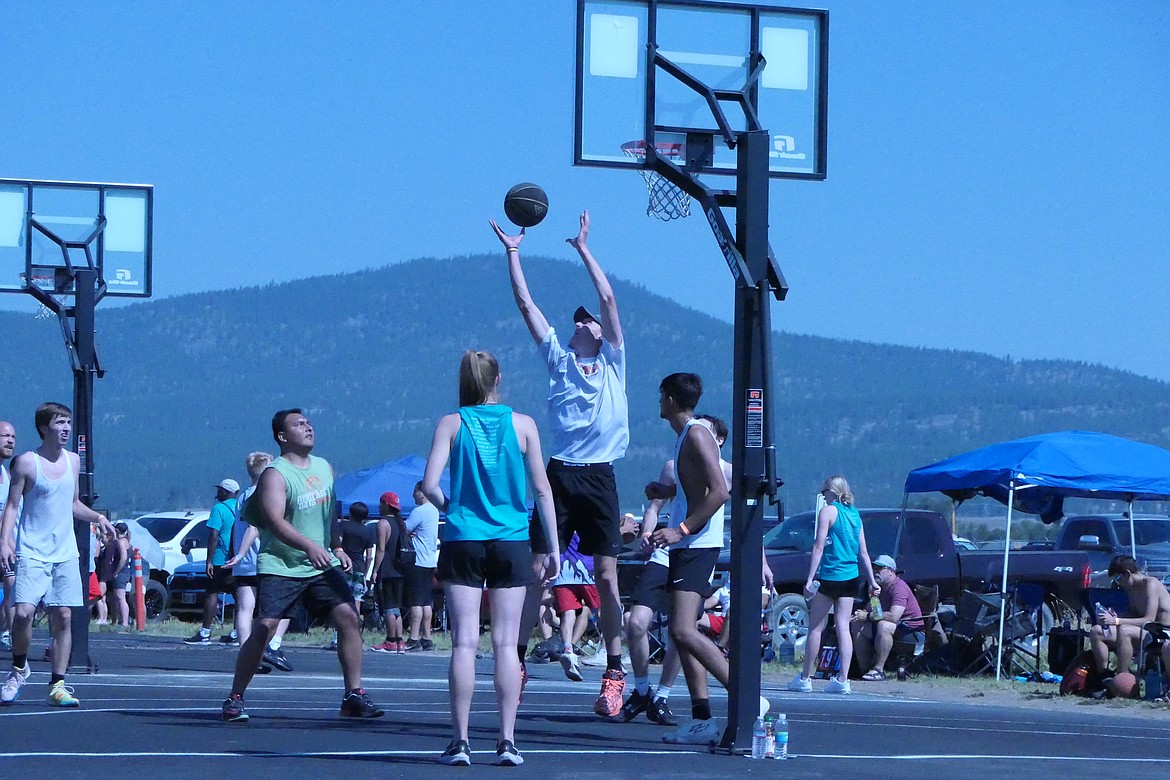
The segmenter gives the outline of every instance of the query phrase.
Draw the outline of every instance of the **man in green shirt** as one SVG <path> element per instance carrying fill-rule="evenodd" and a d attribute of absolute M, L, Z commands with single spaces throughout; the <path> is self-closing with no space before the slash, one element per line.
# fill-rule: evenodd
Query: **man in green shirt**
<path fill-rule="evenodd" d="M 343 717 L 372 718 L 384 715 L 361 687 L 362 640 L 359 619 L 345 574 L 353 565 L 342 549 L 328 550 L 334 516 L 335 498 L 332 467 L 325 460 L 311 455 L 315 440 L 313 428 L 300 409 L 279 410 L 272 419 L 273 436 L 280 448 L 280 456 L 262 472 L 255 495 L 245 504 L 243 519 L 259 528 L 260 549 L 257 562 L 258 575 L 256 619 L 258 626 L 239 650 L 231 694 L 221 707 L 224 721 L 247 722 L 243 697 L 277 624 L 301 603 L 312 617 L 328 617 L 338 632 L 338 654 L 346 687 L 340 713 Z"/>

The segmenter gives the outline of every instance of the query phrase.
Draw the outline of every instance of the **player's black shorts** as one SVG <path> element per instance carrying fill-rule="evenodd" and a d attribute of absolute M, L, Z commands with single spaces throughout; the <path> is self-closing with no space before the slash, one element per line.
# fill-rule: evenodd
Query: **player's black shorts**
<path fill-rule="evenodd" d="M 232 593 L 235 589 L 235 582 L 230 568 L 219 566 L 214 566 L 213 572 L 206 590 L 207 593 Z"/>
<path fill-rule="evenodd" d="M 424 607 L 433 605 L 433 581 L 435 573 L 435 568 L 412 565 L 407 568 L 404 579 L 404 587 L 402 601 L 402 606 L 409 608 L 414 607 Z"/>
<path fill-rule="evenodd" d="M 556 514 L 560 549 L 564 551 L 575 532 L 580 538 L 578 550 L 585 555 L 598 555 L 616 557 L 624 547 L 620 531 L 621 523 L 615 475 L 611 464 L 569 465 L 556 459 L 551 459 L 546 470 L 550 484 Z M 533 553 L 549 553 L 538 509 L 534 509 L 530 523 L 530 536 Z"/>
<path fill-rule="evenodd" d="M 384 613 L 400 610 L 403 605 L 403 600 L 405 581 L 405 577 L 380 577 L 377 583 L 377 599 L 380 610 Z"/>
<path fill-rule="evenodd" d="M 644 566 L 630 599 L 630 604 L 644 606 L 658 612 L 668 612 L 670 607 L 666 589 L 668 573 L 668 567 L 655 562 L 647 562 Z"/>
<path fill-rule="evenodd" d="M 671 550 L 669 554 L 670 560 L 667 585 L 667 591 L 684 591 L 698 593 L 705 596 L 711 591 L 711 579 L 721 548 L 682 548 Z"/>
<path fill-rule="evenodd" d="M 439 579 L 444 583 L 479 588 L 486 587 L 490 589 L 525 587 L 533 581 L 531 548 L 528 541 L 511 541 L 490 540 L 486 541 L 446 541 L 440 549 L 438 571 Z"/>
<path fill-rule="evenodd" d="M 257 588 L 259 580 L 258 575 L 233 575 L 236 587 L 246 587 Z"/>
<path fill-rule="evenodd" d="M 349 604 L 352 608 L 354 599 L 346 578 L 340 567 L 334 567 L 311 577 L 299 578 L 268 574 L 258 574 L 257 619 L 279 619 L 290 617 L 293 609 L 297 603 L 303 604 L 311 619 L 322 621 L 340 604 Z"/>
<path fill-rule="evenodd" d="M 852 598 L 858 595 L 860 583 L 860 577 L 856 577 L 851 579 L 842 581 L 834 580 L 821 580 L 819 592 L 829 598 L 834 600 L 847 597 Z"/>

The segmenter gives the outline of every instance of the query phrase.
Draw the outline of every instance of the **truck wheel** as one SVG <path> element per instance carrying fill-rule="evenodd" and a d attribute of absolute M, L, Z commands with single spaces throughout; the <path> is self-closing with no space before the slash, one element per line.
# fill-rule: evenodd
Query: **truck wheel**
<path fill-rule="evenodd" d="M 144 582 L 145 589 L 144 598 L 146 615 L 148 622 L 166 619 L 166 604 L 168 595 L 167 590 L 162 584 L 150 578 Z M 135 609 L 135 600 L 132 588 L 127 594 L 131 614 L 134 615 Z"/>
<path fill-rule="evenodd" d="M 786 593 L 778 595 L 773 604 L 769 613 L 768 624 L 772 631 L 773 643 L 775 647 L 786 640 L 795 644 L 799 638 L 807 636 L 809 628 L 809 619 L 807 605 L 803 597 L 797 594 Z"/>

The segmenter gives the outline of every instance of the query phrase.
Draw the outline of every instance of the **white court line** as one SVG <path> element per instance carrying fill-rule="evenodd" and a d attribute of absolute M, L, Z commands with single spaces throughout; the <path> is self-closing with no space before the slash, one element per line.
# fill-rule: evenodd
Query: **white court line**
<path fill-rule="evenodd" d="M 371 756 L 378 757 L 438 756 L 442 751 L 438 749 L 428 750 L 316 751 L 296 752 L 260 752 L 252 751 L 230 752 L 156 752 L 152 751 L 87 753 L 83 752 L 40 752 L 0 753 L 0 757 L 9 758 L 176 758 L 322 758 Z M 654 750 L 568 749 L 557 748 L 553 749 L 524 749 L 523 755 L 634 755 L 653 756 L 676 755 L 693 756 L 707 753 L 698 751 L 676 750 Z"/>
<path fill-rule="evenodd" d="M 874 761 L 885 759 L 903 761 L 960 760 L 985 761 L 991 760 L 1024 761 L 1046 761 L 1128 763 L 1170 764 L 1169 758 L 1071 756 L 1004 755 L 988 754 L 924 754 L 890 755 L 885 754 L 871 755 L 805 754 L 789 754 L 795 758 L 844 759 Z"/>

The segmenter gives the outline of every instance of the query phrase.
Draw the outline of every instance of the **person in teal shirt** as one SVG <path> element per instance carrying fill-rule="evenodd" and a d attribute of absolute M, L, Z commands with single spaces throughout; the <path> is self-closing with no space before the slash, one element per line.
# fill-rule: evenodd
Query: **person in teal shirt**
<path fill-rule="evenodd" d="M 443 582 L 451 629 L 452 655 L 448 674 L 454 736 L 439 760 L 446 765 L 470 765 L 471 759 L 468 731 L 471 701 L 475 686 L 475 660 L 480 634 L 480 604 L 484 587 L 488 588 L 495 684 L 501 721 L 494 764 L 515 766 L 524 762 L 514 742 L 514 729 L 521 691 L 521 666 L 516 651 L 526 590 L 536 575 L 547 585 L 558 575 L 560 554 L 551 490 L 544 470 L 538 431 L 533 419 L 499 403 L 500 370 L 491 353 L 468 350 L 461 360 L 459 384 L 460 410 L 439 420 L 423 478 L 423 491 L 432 503 L 448 516 L 438 562 L 438 578 Z M 526 471 L 551 550 L 542 556 L 532 555 L 526 499 Z M 438 481 L 449 461 L 451 497 L 444 496 Z"/>
<path fill-rule="evenodd" d="M 211 510 L 207 525 L 209 532 L 207 544 L 206 571 L 209 582 L 204 595 L 202 625 L 199 631 L 183 642 L 193 645 L 206 645 L 211 643 L 210 634 L 218 606 L 219 594 L 234 591 L 231 576 L 231 570 L 224 565 L 231 555 L 230 549 L 232 530 L 235 520 L 236 498 L 239 492 L 239 483 L 227 477 L 216 486 L 216 501 Z"/>

